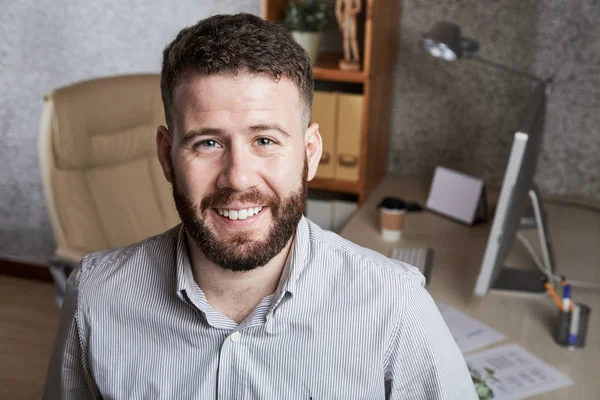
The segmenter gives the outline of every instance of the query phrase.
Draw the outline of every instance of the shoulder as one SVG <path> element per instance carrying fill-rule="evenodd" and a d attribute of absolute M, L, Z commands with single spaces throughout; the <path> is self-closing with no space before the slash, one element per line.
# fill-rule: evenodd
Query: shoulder
<path fill-rule="evenodd" d="M 121 280 L 125 280 L 133 273 L 138 272 L 143 267 L 155 264 L 156 260 L 175 258 L 175 252 L 180 225 L 178 225 L 165 232 L 136 243 L 120 248 L 100 251 L 86 255 L 81 262 L 79 275 L 80 287 L 84 287 L 91 279 L 95 285 L 112 277 L 117 277 Z"/>
<path fill-rule="evenodd" d="M 323 230 L 313 223 L 309 222 L 310 247 L 308 251 L 310 255 L 308 280 L 314 288 L 311 293 L 318 303 L 321 309 L 331 309 L 330 315 L 339 315 L 344 320 L 350 320 L 361 326 L 369 326 L 376 332 L 381 343 L 385 343 L 386 352 L 390 351 L 401 331 L 407 313 L 417 312 L 424 308 L 418 305 L 419 296 L 428 296 L 424 286 L 425 278 L 415 267 L 349 241 L 332 232 Z"/>
<path fill-rule="evenodd" d="M 373 250 L 358 245 L 344 238 L 333 232 L 324 230 L 312 222 L 308 220 L 309 226 L 311 248 L 325 257 L 340 261 L 339 265 L 344 269 L 344 273 L 364 275 L 371 275 L 372 277 L 389 280 L 390 279 L 396 283 L 400 283 L 424 287 L 425 279 L 418 269 L 406 263 L 393 259 Z"/>

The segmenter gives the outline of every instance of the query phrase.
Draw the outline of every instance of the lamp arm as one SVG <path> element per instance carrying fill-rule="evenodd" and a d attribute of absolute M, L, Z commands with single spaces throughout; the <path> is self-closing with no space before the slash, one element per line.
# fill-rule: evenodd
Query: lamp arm
<path fill-rule="evenodd" d="M 485 59 L 473 54 L 471 54 L 465 58 L 474 60 L 486 65 L 491 66 L 509 73 L 516 75 L 535 81 L 539 83 L 548 81 L 547 80 L 528 74 L 494 62 Z"/>

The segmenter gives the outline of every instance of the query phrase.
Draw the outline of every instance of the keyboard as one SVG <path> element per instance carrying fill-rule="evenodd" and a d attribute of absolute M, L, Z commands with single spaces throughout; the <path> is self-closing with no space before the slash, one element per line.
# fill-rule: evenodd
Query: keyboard
<path fill-rule="evenodd" d="M 409 264 L 416 267 L 425 277 L 427 283 L 429 283 L 433 261 L 434 251 L 430 248 L 393 248 L 391 258 L 408 263 Z"/>

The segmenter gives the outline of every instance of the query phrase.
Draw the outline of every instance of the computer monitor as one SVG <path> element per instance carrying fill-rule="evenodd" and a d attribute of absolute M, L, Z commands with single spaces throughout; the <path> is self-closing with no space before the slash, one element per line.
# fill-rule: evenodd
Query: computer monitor
<path fill-rule="evenodd" d="M 554 274 L 554 260 L 547 230 L 547 224 L 538 193 L 533 182 L 538 156 L 540 152 L 545 122 L 548 84 L 544 81 L 536 87 L 528 102 L 525 116 L 515 134 L 496 209 L 475 289 L 475 295 L 485 296 L 490 289 L 511 290 L 543 293 L 545 288 L 541 277 L 546 276 L 539 269 L 533 270 L 505 267 L 505 261 L 523 221 L 524 213 L 530 203 L 535 214 L 535 220 L 540 237 L 545 267 Z"/>

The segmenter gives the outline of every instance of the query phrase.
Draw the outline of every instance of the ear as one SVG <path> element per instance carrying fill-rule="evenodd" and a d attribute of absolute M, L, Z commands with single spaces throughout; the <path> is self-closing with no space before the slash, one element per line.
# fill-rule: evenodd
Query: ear
<path fill-rule="evenodd" d="M 308 162 L 308 181 L 311 181 L 314 177 L 317 171 L 318 166 L 321 158 L 322 152 L 322 138 L 319 131 L 319 127 L 317 123 L 312 123 L 307 129 L 305 133 L 305 149 Z"/>
<path fill-rule="evenodd" d="M 156 141 L 158 158 L 164 173 L 165 177 L 167 181 L 171 182 L 171 155 L 172 141 L 173 139 L 170 132 L 166 127 L 161 125 L 157 129 Z"/>

